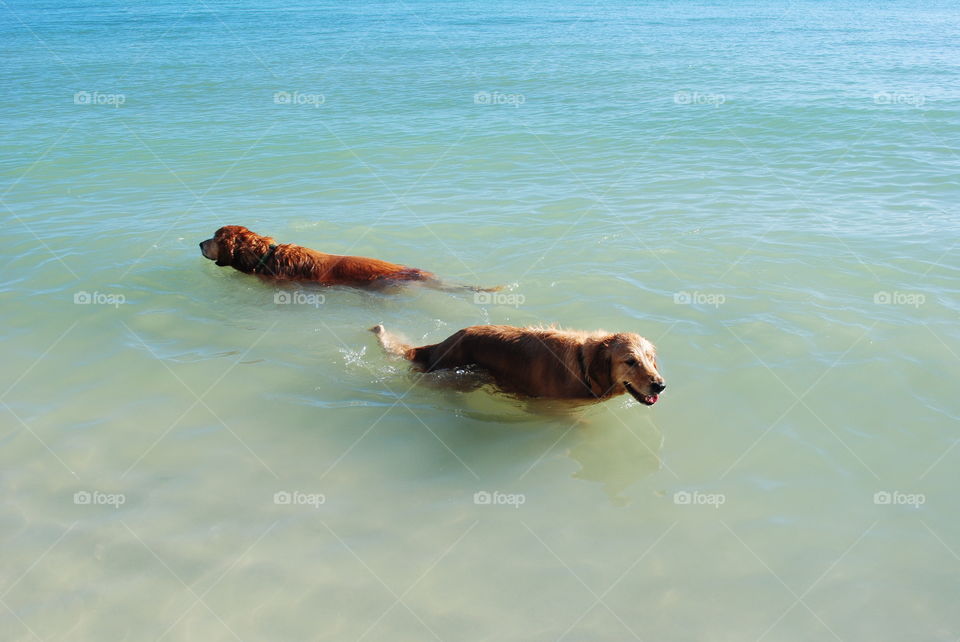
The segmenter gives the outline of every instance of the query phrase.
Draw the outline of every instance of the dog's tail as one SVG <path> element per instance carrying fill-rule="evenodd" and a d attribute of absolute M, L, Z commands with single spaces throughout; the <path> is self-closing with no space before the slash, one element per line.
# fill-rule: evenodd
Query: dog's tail
<path fill-rule="evenodd" d="M 415 350 L 411 345 L 405 343 L 395 335 L 387 331 L 381 323 L 368 329 L 376 335 L 381 346 L 388 354 L 412 360 Z"/>

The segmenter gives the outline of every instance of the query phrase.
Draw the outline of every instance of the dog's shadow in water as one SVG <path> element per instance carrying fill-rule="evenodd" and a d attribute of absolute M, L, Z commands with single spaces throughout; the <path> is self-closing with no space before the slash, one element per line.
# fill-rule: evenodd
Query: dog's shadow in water
<path fill-rule="evenodd" d="M 630 500 L 621 494 L 632 484 L 657 472 L 662 466 L 660 455 L 662 444 L 662 433 L 650 422 L 640 422 L 632 426 L 625 426 L 614 420 L 593 426 L 585 426 L 576 436 L 576 442 L 568 448 L 567 454 L 582 466 L 573 476 L 579 479 L 603 483 L 604 491 L 615 505 L 626 505 Z"/>
<path fill-rule="evenodd" d="M 663 441 L 661 432 L 652 422 L 630 417 L 628 423 L 600 404 L 568 404 L 553 402 L 536 402 L 530 401 L 525 409 L 535 417 L 563 422 L 572 429 L 564 435 L 559 445 L 565 454 L 581 466 L 572 476 L 577 479 L 600 483 L 612 503 L 621 506 L 629 504 L 630 500 L 622 494 L 628 487 L 660 470 L 662 466 L 660 455 Z M 641 413 L 646 410 L 638 407 L 632 410 Z"/>
<path fill-rule="evenodd" d="M 459 370 L 420 375 L 420 383 L 441 393 L 457 415 L 476 421 L 511 426 L 511 430 L 548 426 L 552 429 L 544 433 L 544 442 L 550 453 L 561 452 L 579 464 L 580 468 L 572 476 L 577 479 L 600 483 L 612 503 L 621 506 L 631 502 L 623 493 L 631 485 L 653 474 L 662 468 L 660 453 L 663 441 L 661 432 L 652 422 L 641 417 L 626 419 L 631 423 L 625 424 L 621 415 L 596 403 L 583 403 L 519 398 L 496 392 L 488 378 L 479 373 L 468 370 Z M 493 396 L 489 400 L 483 399 L 482 408 L 465 402 L 467 392 Z M 640 414 L 646 409 L 637 407 L 630 410 Z M 535 466 L 535 458 L 529 462 Z"/>

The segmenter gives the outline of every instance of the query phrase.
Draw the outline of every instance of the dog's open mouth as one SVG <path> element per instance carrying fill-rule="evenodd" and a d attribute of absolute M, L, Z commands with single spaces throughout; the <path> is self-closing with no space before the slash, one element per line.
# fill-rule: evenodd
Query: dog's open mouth
<path fill-rule="evenodd" d="M 659 394 L 647 395 L 640 394 L 629 382 L 624 381 L 623 384 L 628 393 L 641 403 L 648 406 L 651 406 L 657 402 L 659 397 Z"/>

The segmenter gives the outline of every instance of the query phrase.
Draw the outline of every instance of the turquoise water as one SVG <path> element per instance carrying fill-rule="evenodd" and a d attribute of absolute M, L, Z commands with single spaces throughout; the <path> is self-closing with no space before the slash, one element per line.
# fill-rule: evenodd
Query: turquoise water
<path fill-rule="evenodd" d="M 0 625 L 7 640 L 265 639 L 643 640 L 957 640 L 960 522 L 956 508 L 958 400 L 960 54 L 960 12 L 949 2 L 823 2 L 309 3 L 1 2 L 0 185 L 4 219 L 0 404 Z M 416 377 L 381 353 L 367 329 L 377 321 L 417 342 L 434 342 L 467 325 L 491 322 L 639 332 L 657 343 L 668 389 L 652 409 L 622 397 L 571 415 L 455 385 L 454 377 Z M 415 287 L 389 295 L 345 289 L 280 290 L 201 258 L 197 244 L 227 223 L 326 251 L 368 255 L 427 269 L 452 282 L 508 286 L 496 302 Z"/>

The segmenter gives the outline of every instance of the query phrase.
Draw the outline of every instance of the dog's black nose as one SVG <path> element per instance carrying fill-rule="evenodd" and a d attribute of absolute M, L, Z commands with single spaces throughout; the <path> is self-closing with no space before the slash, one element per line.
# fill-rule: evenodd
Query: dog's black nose
<path fill-rule="evenodd" d="M 665 383 L 661 382 L 655 382 L 650 385 L 653 391 L 658 394 L 663 391 L 666 387 Z"/>
<path fill-rule="evenodd" d="M 201 242 L 198 244 L 201 249 L 202 249 L 203 246 L 203 242 Z"/>

